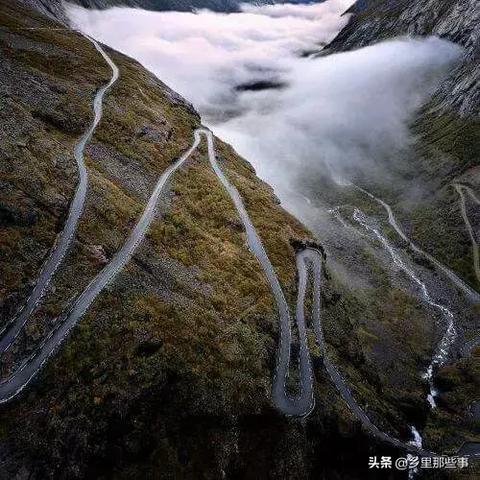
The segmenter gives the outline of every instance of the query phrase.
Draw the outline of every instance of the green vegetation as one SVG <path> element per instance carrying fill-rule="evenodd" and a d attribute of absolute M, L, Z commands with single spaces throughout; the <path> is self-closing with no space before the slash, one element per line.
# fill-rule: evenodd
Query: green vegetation
<path fill-rule="evenodd" d="M 115 472 L 128 472 L 128 478 L 145 478 L 145 472 L 161 461 L 166 474 L 211 471 L 230 457 L 225 451 L 243 416 L 273 417 L 286 431 L 297 428 L 273 412 L 270 402 L 270 382 L 275 360 L 277 321 L 270 292 L 257 261 L 247 249 L 244 231 L 228 196 L 210 168 L 204 144 L 172 181 L 171 195 L 162 200 L 159 214 L 134 258 L 107 290 L 102 293 L 27 394 L 2 412 L 0 424 L 10 445 L 23 451 L 26 459 L 43 458 L 39 466 L 47 476 L 61 470 L 71 477 L 88 475 L 89 464 Z M 15 77 L 7 78 L 9 111 L 19 125 L 33 126 L 24 133 L 14 132 L 1 144 L 8 157 L 2 164 L 9 187 L 1 201 L 10 209 L 7 218 L 24 218 L 32 210 L 34 223 L 12 222 L 2 232 L 2 252 L 10 261 L 2 262 L 3 298 L 14 296 L 10 311 L 4 309 L 6 321 L 28 294 L 28 290 L 63 223 L 76 182 L 76 170 L 71 152 L 78 135 L 92 119 L 91 102 L 95 90 L 109 78 L 109 69 L 91 43 L 75 34 L 43 30 L 18 32 L 23 25 L 49 25 L 42 20 L 19 17 L 10 6 L 0 4 L 2 55 L 15 66 Z M 106 97 L 104 118 L 87 150 L 90 188 L 74 245 L 54 280 L 54 285 L 19 340 L 5 368 L 10 371 L 31 347 L 47 334 L 54 320 L 102 267 L 103 263 L 93 252 L 99 247 L 108 259 L 117 251 L 140 215 L 159 175 L 190 146 L 200 119 L 193 109 L 135 62 L 119 54 L 112 54 L 122 73 L 119 82 Z M 251 167 L 228 146 L 217 140 L 217 148 L 226 172 L 241 192 L 290 299 L 295 296 L 295 256 L 289 240 L 309 238 L 308 231 L 278 206 L 270 188 L 257 179 Z M 298 442 L 288 455 L 303 455 Z M 27 146 L 16 146 L 17 140 L 26 136 Z M 23 418 L 22 424 L 10 423 L 8 418 Z M 210 465 L 208 455 L 220 456 Z M 208 440 L 209 435 L 218 435 L 214 444 Z M 28 92 L 34 89 L 36 97 L 32 102 Z M 188 460 L 179 459 L 186 448 Z M 10 212 L 15 202 L 20 213 Z M 202 418 L 209 420 L 201 430 Z M 11 161 L 20 168 L 8 168 Z"/>
<path fill-rule="evenodd" d="M 469 181 L 474 186 L 480 184 L 478 174 L 472 168 L 477 165 L 480 157 L 480 122 L 472 118 L 462 118 L 452 113 L 440 115 L 431 113 L 427 110 L 414 125 L 414 130 L 419 137 L 417 145 L 418 158 L 415 163 L 421 175 L 430 183 L 437 184 L 440 172 L 442 180 L 439 188 L 417 206 L 411 213 L 411 227 L 413 238 L 431 253 L 457 272 L 475 288 L 480 289 L 474 274 L 470 240 L 461 215 L 458 196 L 452 184 L 456 181 Z"/>

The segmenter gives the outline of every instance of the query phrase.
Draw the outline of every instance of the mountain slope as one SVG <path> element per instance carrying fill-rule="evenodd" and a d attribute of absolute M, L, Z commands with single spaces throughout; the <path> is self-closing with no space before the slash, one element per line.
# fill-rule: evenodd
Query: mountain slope
<path fill-rule="evenodd" d="M 461 44 L 465 49 L 464 59 L 450 74 L 430 100 L 419 112 L 411 126 L 415 141 L 414 147 L 390 164 L 396 175 L 396 184 L 389 184 L 374 178 L 367 179 L 369 190 L 375 192 L 391 204 L 404 229 L 412 240 L 453 269 L 476 289 L 480 291 L 480 278 L 476 277 L 472 244 L 465 218 L 469 220 L 476 236 L 480 227 L 479 206 L 468 196 L 462 210 L 462 199 L 457 185 L 464 185 L 478 195 L 480 188 L 480 10 L 477 0 L 433 1 L 401 0 L 391 2 L 370 0 L 357 9 L 346 27 L 328 47 L 328 52 L 339 52 L 355 49 L 397 36 L 408 35 L 437 35 Z M 452 364 L 440 370 L 439 377 L 441 410 L 431 417 L 424 433 L 426 439 L 432 435 L 444 442 L 448 435 L 438 433 L 445 425 L 448 412 L 455 412 L 457 425 L 466 425 L 471 419 L 469 412 L 479 397 L 474 385 L 478 385 L 480 363 L 477 355 L 466 359 L 454 358 Z M 458 347 L 461 351 L 466 341 L 478 345 L 480 306 L 467 301 L 462 310 L 472 312 L 470 319 L 463 323 Z M 446 281 L 440 277 L 438 282 Z"/>
<path fill-rule="evenodd" d="M 339 399 L 321 367 L 319 352 L 314 350 L 317 408 L 307 427 L 278 413 L 271 405 L 271 379 L 275 364 L 278 325 L 271 294 L 259 265 L 246 246 L 244 232 L 230 200 L 208 164 L 205 144 L 173 178 L 169 194 L 161 202 L 158 216 L 132 260 L 99 297 L 33 383 L 16 400 L 0 407 L 0 448 L 2 459 L 0 478 L 169 478 L 222 478 L 226 476 L 246 478 L 298 478 L 308 476 L 310 471 L 334 471 L 338 468 L 332 460 L 336 442 L 351 445 L 344 456 L 365 458 L 368 448 L 360 428 Z M 110 68 L 87 39 L 11 1 L 0 1 L 1 84 L 0 203 L 0 278 L 0 316 L 4 327 L 28 298 L 38 273 L 63 226 L 78 176 L 73 154 L 75 143 L 91 122 L 93 94 L 111 78 Z M 193 107 L 130 58 L 108 50 L 120 70 L 120 78 L 105 99 L 104 116 L 86 150 L 90 186 L 75 240 L 42 303 L 19 338 L 2 360 L 4 377 L 37 347 L 56 323 L 59 315 L 120 248 L 139 217 L 158 178 L 192 143 L 194 130 L 202 124 Z M 223 169 L 242 195 L 292 305 L 296 286 L 295 254 L 290 242 L 311 238 L 308 231 L 280 207 L 270 187 L 259 180 L 249 164 L 217 138 L 216 145 Z M 344 471 L 354 470 L 355 462 L 344 461 Z M 328 431 L 329 447 L 322 444 Z M 335 297 L 333 285 L 326 294 Z"/>
<path fill-rule="evenodd" d="M 21 3 L 51 18 L 67 22 L 67 20 L 64 11 L 63 0 L 21 0 Z"/>
<path fill-rule="evenodd" d="M 179 433 L 164 430 L 181 428 L 174 420 L 179 414 L 191 433 L 192 444 L 181 447 L 192 452 L 191 460 L 180 467 L 192 471 L 219 468 L 216 456 L 234 440 L 222 433 L 217 447 L 198 440 L 205 416 L 216 418 L 205 435 L 217 436 L 222 429 L 233 432 L 235 428 L 221 426 L 234 414 L 269 411 L 269 387 L 271 363 L 274 359 L 276 322 L 270 294 L 256 261 L 245 246 L 244 234 L 230 201 L 207 163 L 204 146 L 173 180 L 171 195 L 163 200 L 165 214 L 155 222 L 138 253 L 109 289 L 100 296 L 57 356 L 50 362 L 33 390 L 2 412 L 2 441 L 14 442 L 27 458 L 46 455 L 35 467 L 40 479 L 53 474 L 49 469 L 58 468 L 67 476 L 85 476 L 93 457 L 107 465 L 118 447 L 134 462 L 149 454 L 153 463 L 170 454 L 171 469 L 181 466 L 169 452 Z M 92 119 L 91 103 L 95 90 L 110 78 L 109 68 L 89 41 L 70 31 L 47 30 L 56 27 L 17 5 L 1 1 L 2 126 L 1 155 L 2 255 L 1 272 L 2 323 L 6 323 L 25 301 L 42 264 L 63 224 L 77 178 L 72 152 L 74 143 Z M 110 52 L 121 71 L 120 80 L 106 99 L 104 118 L 87 150 L 90 188 L 74 246 L 54 280 L 53 288 L 8 356 L 7 370 L 43 339 L 57 315 L 119 248 L 140 214 L 159 175 L 190 146 L 199 118 L 191 106 L 133 61 L 115 52 Z M 247 202 L 251 214 L 262 233 L 273 262 L 283 282 L 291 289 L 295 283 L 294 251 L 289 239 L 308 237 L 306 230 L 279 207 L 270 188 L 257 179 L 251 167 L 226 145 L 217 140 L 218 152 L 231 167 L 226 169 Z M 55 455 L 68 463 L 55 468 Z M 123 417 L 122 433 L 112 434 Z M 213 460 L 201 460 L 201 450 Z M 27 428 L 29 441 L 22 436 Z"/>
<path fill-rule="evenodd" d="M 271 384 L 278 338 L 277 315 L 261 269 L 245 245 L 245 233 L 231 202 L 208 164 L 204 144 L 175 176 L 146 238 L 124 270 L 100 296 L 38 378 L 17 400 L 0 408 L 0 450 L 2 457 L 1 478 L 233 478 L 318 478 L 339 479 L 378 478 L 366 468 L 368 456 L 391 451 L 367 437 L 326 376 L 320 352 L 313 347 L 316 408 L 307 420 L 288 419 L 272 407 Z M 0 1 L 2 97 L 0 159 L 1 244 L 0 291 L 2 325 L 9 321 L 28 296 L 38 272 L 63 224 L 78 176 L 72 154 L 75 142 L 90 124 L 93 94 L 111 78 L 109 67 L 88 40 L 12 2 Z M 105 115 L 86 151 L 91 185 L 76 239 L 40 309 L 2 363 L 5 375 L 44 339 L 58 315 L 118 251 L 138 219 L 159 176 L 189 148 L 201 120 L 191 106 L 133 60 L 108 49 L 120 72 L 120 79 L 105 100 Z M 322 315 L 329 354 L 347 380 L 357 400 L 380 428 L 408 441 L 410 424 L 423 425 L 429 415 L 419 370 L 428 364 L 436 333 L 431 311 L 419 300 L 403 277 L 401 282 L 383 265 L 392 263 L 389 257 L 373 258 L 372 248 L 360 249 L 358 238 L 348 231 L 348 254 L 359 260 L 342 271 L 336 258 L 329 257 L 322 285 Z M 241 193 L 293 307 L 296 284 L 295 256 L 292 241 L 311 239 L 311 234 L 280 207 L 271 189 L 257 178 L 250 165 L 228 146 L 215 139 L 222 166 Z M 440 451 L 455 452 L 465 439 L 477 438 L 464 414 L 479 384 L 474 355 L 441 372 L 444 405 L 428 421 L 425 443 Z M 379 213 L 371 205 L 368 213 Z"/>

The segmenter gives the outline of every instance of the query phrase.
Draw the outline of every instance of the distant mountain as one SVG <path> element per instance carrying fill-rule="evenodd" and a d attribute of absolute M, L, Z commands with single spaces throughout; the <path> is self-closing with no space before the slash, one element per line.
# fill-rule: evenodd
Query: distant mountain
<path fill-rule="evenodd" d="M 418 218 L 412 221 L 411 229 L 419 243 L 429 244 L 438 258 L 443 258 L 476 287 L 480 287 L 469 262 L 471 246 L 461 219 L 448 213 L 457 210 L 458 198 L 452 185 L 464 183 L 480 189 L 480 178 L 478 166 L 480 138 L 480 8 L 478 0 L 361 0 L 351 9 L 352 15 L 348 24 L 325 50 L 323 54 L 348 51 L 371 45 L 395 37 L 408 35 L 421 37 L 433 35 L 455 42 L 464 48 L 463 60 L 453 69 L 414 121 L 414 130 L 418 137 L 418 154 L 411 166 L 410 176 L 418 181 L 420 173 L 425 176 L 424 184 L 432 184 L 431 191 L 436 193 L 425 196 L 425 205 L 417 205 Z M 442 172 L 442 184 L 438 184 L 440 168 Z M 442 219 L 437 212 L 444 212 Z"/>
<path fill-rule="evenodd" d="M 329 51 L 346 51 L 369 45 L 395 36 L 408 35 L 422 36 L 435 35 L 455 42 L 463 46 L 466 51 L 464 61 L 452 74 L 439 93 L 440 98 L 444 112 L 449 106 L 465 115 L 476 115 L 480 104 L 480 95 L 478 86 L 480 82 L 480 51 L 479 47 L 480 29 L 480 8 L 477 0 L 426 0 L 422 2 L 411 0 L 393 0 L 389 1 L 373 0 L 362 0 L 357 2 L 351 10 L 354 14 L 349 23 L 328 48 Z"/>
<path fill-rule="evenodd" d="M 273 0 L 263 0 L 257 1 L 247 0 L 246 2 L 238 0 L 75 0 L 72 2 L 88 8 L 97 8 L 101 9 L 110 8 L 113 6 L 124 6 L 137 7 L 152 10 L 157 10 L 162 11 L 166 10 L 187 11 L 199 8 L 207 8 L 216 11 L 230 12 L 238 10 L 240 3 L 271 4 L 280 3 Z"/>
<path fill-rule="evenodd" d="M 287 3 L 283 0 L 278 1 L 274 0 L 71 0 L 71 3 L 77 4 L 86 8 L 103 9 L 119 6 L 133 7 L 151 10 L 166 11 L 189 11 L 204 8 L 220 12 L 231 12 L 238 11 L 241 3 L 248 3 L 261 5 L 265 5 L 281 3 Z M 22 0 L 22 3 L 31 6 L 45 14 L 65 20 L 63 3 L 62 0 Z M 288 3 L 308 3 L 308 1 L 296 0 L 289 0 Z"/>

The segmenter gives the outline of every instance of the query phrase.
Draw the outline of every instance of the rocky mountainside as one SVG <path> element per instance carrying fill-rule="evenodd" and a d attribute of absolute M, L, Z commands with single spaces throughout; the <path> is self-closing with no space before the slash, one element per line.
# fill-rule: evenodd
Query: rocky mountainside
<path fill-rule="evenodd" d="M 214 11 L 220 11 L 224 12 L 237 11 L 240 3 L 236 0 L 75 0 L 72 2 L 87 8 L 96 8 L 101 9 L 110 8 L 113 6 L 120 6 L 135 7 L 153 10 L 161 10 L 190 11 L 196 8 L 207 8 Z M 267 1 L 266 3 L 271 3 Z"/>
<path fill-rule="evenodd" d="M 63 4 L 62 0 L 22 0 L 23 4 L 51 18 L 63 21 L 67 21 L 65 16 Z"/>
<path fill-rule="evenodd" d="M 205 8 L 215 11 L 222 12 L 229 12 L 238 11 L 240 3 L 250 3 L 258 5 L 266 5 L 278 3 L 285 3 L 284 1 L 270 0 L 248 0 L 244 2 L 237 0 L 73 0 L 72 3 L 76 3 L 87 8 L 98 8 L 103 9 L 118 5 L 142 8 L 153 10 L 161 10 L 190 11 L 194 9 Z M 303 0 L 296 0 L 288 3 L 304 3 Z"/>
<path fill-rule="evenodd" d="M 206 8 L 214 11 L 223 12 L 231 12 L 238 11 L 240 3 L 252 3 L 260 5 L 265 5 L 279 3 L 286 3 L 282 0 L 281 1 L 271 0 L 247 0 L 243 1 L 235 0 L 72 0 L 67 3 L 77 4 L 86 8 L 104 9 L 119 6 L 132 7 L 162 11 L 166 10 L 185 11 L 191 11 L 195 9 Z M 65 20 L 64 11 L 64 0 L 22 0 L 22 2 L 42 12 L 55 18 Z M 288 3 L 304 3 L 303 0 L 296 0 Z"/>
<path fill-rule="evenodd" d="M 453 107 L 463 115 L 480 116 L 480 11 L 477 0 L 428 0 L 424 1 L 406 0 L 385 1 L 381 0 L 366 0 L 351 19 L 348 25 L 338 36 L 330 46 L 331 50 L 343 51 L 364 46 L 399 35 L 436 35 L 460 44 L 466 48 L 464 63 L 452 74 L 439 93 L 438 102 L 445 108 Z"/>

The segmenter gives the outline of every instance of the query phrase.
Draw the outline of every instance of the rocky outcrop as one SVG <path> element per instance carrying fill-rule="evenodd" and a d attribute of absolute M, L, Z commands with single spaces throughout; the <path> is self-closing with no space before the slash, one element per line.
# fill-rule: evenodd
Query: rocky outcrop
<path fill-rule="evenodd" d="M 465 46 L 465 56 L 461 65 L 453 71 L 437 93 L 437 107 L 446 110 L 453 109 L 465 116 L 480 116 L 480 9 L 477 0 L 394 0 L 390 1 L 368 0 L 362 2 L 353 10 L 354 14 L 345 28 L 328 47 L 328 51 L 343 51 L 370 45 L 376 42 L 396 36 L 405 35 L 421 36 L 428 35 L 437 35 Z"/>
<path fill-rule="evenodd" d="M 36 10 L 41 13 L 53 19 L 56 19 L 66 23 L 67 20 L 65 14 L 64 6 L 62 0 L 21 0 L 21 3 Z"/>

